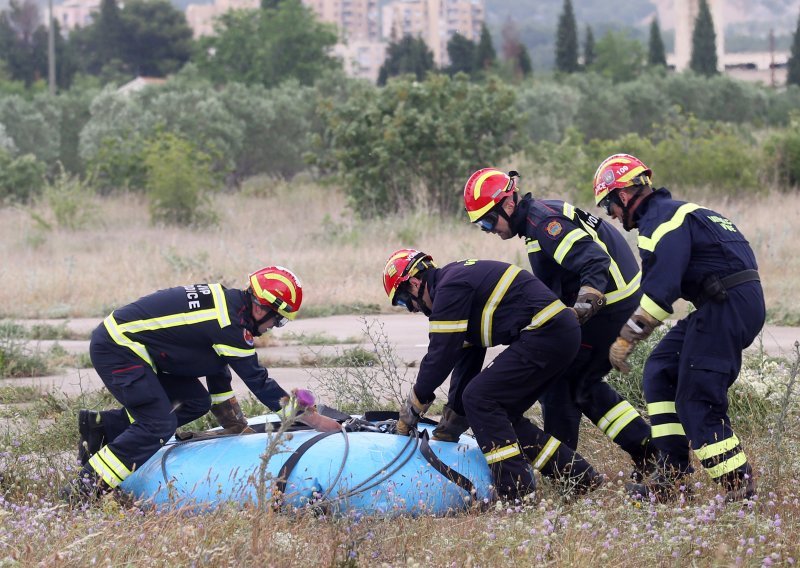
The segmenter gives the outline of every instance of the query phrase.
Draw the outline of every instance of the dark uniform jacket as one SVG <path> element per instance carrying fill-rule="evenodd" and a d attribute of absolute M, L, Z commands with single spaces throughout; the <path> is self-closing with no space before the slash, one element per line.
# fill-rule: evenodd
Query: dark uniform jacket
<path fill-rule="evenodd" d="M 230 384 L 229 366 L 237 373 L 260 401 L 274 411 L 280 408 L 279 399 L 287 394 L 268 374 L 267 370 L 259 364 L 254 346 L 253 334 L 256 327 L 251 314 L 251 300 L 245 291 L 226 288 L 219 284 L 197 284 L 160 290 L 114 311 L 101 325 L 116 344 L 130 350 L 147 363 L 161 376 L 190 377 L 206 376 L 209 382 Z"/>
<path fill-rule="evenodd" d="M 649 313 L 661 321 L 672 313 L 672 305 L 679 298 L 687 299 L 698 307 L 704 303 L 703 281 L 711 275 L 716 275 L 721 278 L 748 269 L 758 269 L 754 254 L 747 240 L 732 222 L 714 211 L 692 203 L 674 200 L 666 189 L 662 188 L 647 196 L 635 212 L 639 235 L 638 240 L 643 272 L 641 306 Z"/>
<path fill-rule="evenodd" d="M 632 311 L 637 304 L 641 273 L 634 254 L 622 235 L 607 223 L 566 202 L 558 200 L 535 200 L 528 193 L 517 205 L 511 220 L 511 231 L 524 238 L 533 273 L 568 305 L 575 304 L 580 286 L 589 286 L 606 294 L 606 312 L 618 309 Z"/>
<path fill-rule="evenodd" d="M 429 318 L 429 348 L 421 364 L 414 390 L 420 400 L 426 402 L 435 399 L 434 392 L 446 379 L 464 352 L 464 345 L 487 347 L 513 343 L 522 331 L 539 327 L 565 308 L 564 304 L 536 277 L 519 267 L 498 261 L 484 260 L 465 260 L 448 264 L 440 269 L 430 269 L 424 274 L 432 302 L 432 312 Z"/>

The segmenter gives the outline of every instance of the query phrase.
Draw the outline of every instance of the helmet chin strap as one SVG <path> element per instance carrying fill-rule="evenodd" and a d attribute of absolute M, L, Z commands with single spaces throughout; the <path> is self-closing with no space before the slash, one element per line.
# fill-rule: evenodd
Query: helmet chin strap
<path fill-rule="evenodd" d="M 627 205 L 624 204 L 617 194 L 616 198 L 618 206 L 622 209 L 622 221 L 623 227 L 626 231 L 630 231 L 636 227 L 636 223 L 633 219 L 633 212 L 638 202 L 644 186 L 639 186 L 637 192 L 630 197 Z"/>
<path fill-rule="evenodd" d="M 424 294 L 426 286 L 426 282 L 424 278 L 420 280 L 420 284 L 418 289 L 418 293 L 415 299 L 419 307 L 421 312 L 428 318 L 431 314 L 431 310 L 427 306 L 424 300 Z"/>

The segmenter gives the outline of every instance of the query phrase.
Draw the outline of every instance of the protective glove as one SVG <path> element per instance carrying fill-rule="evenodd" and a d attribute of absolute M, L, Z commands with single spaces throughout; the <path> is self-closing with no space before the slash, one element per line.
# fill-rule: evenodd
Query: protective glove
<path fill-rule="evenodd" d="M 610 347 L 609 358 L 613 368 L 625 374 L 630 373 L 630 366 L 627 361 L 628 358 L 633 351 L 637 342 L 618 337 Z"/>
<path fill-rule="evenodd" d="M 432 402 L 424 404 L 419 401 L 412 386 L 406 401 L 399 412 L 399 418 L 396 427 L 397 434 L 408 435 L 411 429 L 415 428 L 419 420 L 430 407 Z"/>
<path fill-rule="evenodd" d="M 232 397 L 219 403 L 212 404 L 210 409 L 219 424 L 223 429 L 222 434 L 229 434 L 252 433 L 255 431 L 248 426 L 247 420 L 244 416 L 240 406 L 236 397 Z"/>
<path fill-rule="evenodd" d="M 432 437 L 433 440 L 449 442 L 458 442 L 461 435 L 470 427 L 466 417 L 458 414 L 448 406 L 444 405 L 442 417 L 438 424 L 434 429 Z"/>
<path fill-rule="evenodd" d="M 620 337 L 630 342 L 636 342 L 645 340 L 650 336 L 656 327 L 662 323 L 640 306 L 635 311 L 620 331 Z"/>
<path fill-rule="evenodd" d="M 579 291 L 577 299 L 573 307 L 577 315 L 579 323 L 582 325 L 588 321 L 593 316 L 604 306 L 606 300 L 604 294 L 598 290 L 588 286 L 582 286 Z"/>

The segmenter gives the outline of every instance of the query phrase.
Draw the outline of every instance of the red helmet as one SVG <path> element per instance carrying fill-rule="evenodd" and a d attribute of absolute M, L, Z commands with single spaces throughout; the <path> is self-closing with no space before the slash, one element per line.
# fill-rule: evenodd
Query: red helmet
<path fill-rule="evenodd" d="M 401 284 L 417 274 L 421 270 L 431 267 L 436 267 L 431 256 L 423 252 L 413 249 L 398 249 L 392 254 L 387 262 L 383 271 L 383 282 L 385 291 L 393 305 L 395 305 L 394 298 L 397 290 Z"/>
<path fill-rule="evenodd" d="M 294 321 L 301 305 L 303 295 L 301 282 L 293 272 L 281 266 L 268 266 L 249 275 L 250 290 L 253 297 L 260 305 L 276 311 L 282 316 Z"/>
<path fill-rule="evenodd" d="M 600 165 L 595 173 L 593 182 L 595 199 L 597 206 L 612 191 L 636 185 L 649 185 L 653 172 L 642 162 L 637 158 L 628 154 L 615 154 L 605 159 Z"/>
<path fill-rule="evenodd" d="M 483 168 L 473 173 L 468 180 L 464 188 L 464 202 L 470 222 L 475 223 L 506 197 L 512 195 L 516 190 L 516 183 L 514 176 L 515 172 L 505 173 L 495 168 Z"/>

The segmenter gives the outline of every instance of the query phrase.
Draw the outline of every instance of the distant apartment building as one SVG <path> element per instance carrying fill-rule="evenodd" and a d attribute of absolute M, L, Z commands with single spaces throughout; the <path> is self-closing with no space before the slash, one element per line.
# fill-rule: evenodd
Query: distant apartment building
<path fill-rule="evenodd" d="M 188 23 L 192 30 L 195 38 L 214 34 L 214 27 L 216 18 L 229 11 L 235 9 L 253 9 L 259 7 L 260 3 L 259 0 L 216 0 L 211 4 L 191 4 L 187 6 L 185 15 Z"/>
<path fill-rule="evenodd" d="M 61 4 L 53 6 L 53 17 L 57 21 L 62 32 L 67 33 L 79 27 L 84 27 L 91 23 L 100 6 L 100 0 L 67 0 Z"/>
<path fill-rule="evenodd" d="M 458 33 L 473 41 L 478 41 L 485 15 L 483 0 L 395 0 L 382 7 L 382 29 L 384 38 L 400 38 L 406 35 L 418 36 L 424 40 L 433 53 L 435 63 L 441 67 L 450 63 L 447 51 L 447 44 L 453 34 Z"/>

